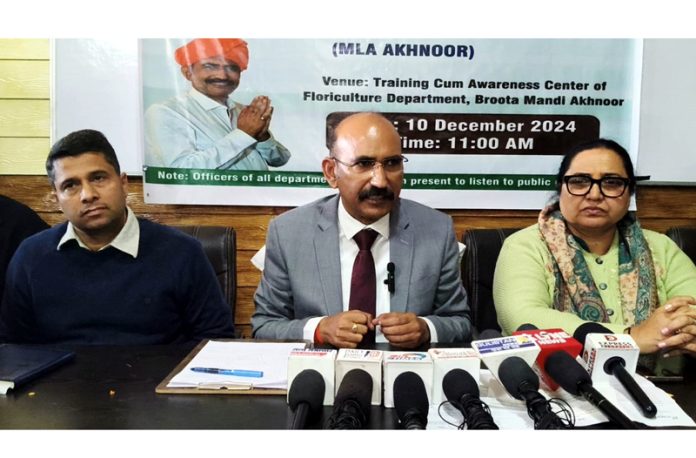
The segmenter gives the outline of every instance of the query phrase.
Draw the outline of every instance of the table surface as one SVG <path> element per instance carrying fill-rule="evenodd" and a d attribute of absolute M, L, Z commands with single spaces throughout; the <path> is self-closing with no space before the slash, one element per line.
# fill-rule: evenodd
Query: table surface
<path fill-rule="evenodd" d="M 74 361 L 0 398 L 0 428 L 5 429 L 286 429 L 292 417 L 284 396 L 252 395 L 203 395 L 155 394 L 155 388 L 192 349 L 193 345 L 185 346 L 109 347 L 75 347 L 76 357 Z M 678 403 L 692 418 L 696 418 L 696 396 L 692 396 L 696 383 L 696 365 L 692 359 L 687 365 L 687 374 L 684 382 L 657 385 L 673 395 Z M 394 429 L 398 427 L 394 410 L 373 406 L 371 410 L 370 429 Z M 332 413 L 332 407 L 324 407 L 321 417 L 310 424 L 309 428 L 320 429 Z"/>

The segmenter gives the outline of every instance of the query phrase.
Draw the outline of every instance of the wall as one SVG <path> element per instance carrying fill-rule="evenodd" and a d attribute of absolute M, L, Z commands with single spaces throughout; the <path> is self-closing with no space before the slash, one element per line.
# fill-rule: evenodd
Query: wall
<path fill-rule="evenodd" d="M 41 172 L 49 144 L 50 128 L 49 69 L 50 40 L 0 39 L 0 174 L 33 174 Z"/>

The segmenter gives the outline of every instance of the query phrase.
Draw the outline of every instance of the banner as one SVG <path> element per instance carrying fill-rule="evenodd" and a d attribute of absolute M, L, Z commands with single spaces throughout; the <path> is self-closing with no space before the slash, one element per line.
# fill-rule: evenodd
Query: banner
<path fill-rule="evenodd" d="M 439 208 L 540 209 L 550 197 L 561 155 L 569 146 L 598 137 L 612 138 L 627 148 L 636 162 L 642 47 L 641 40 L 418 39 L 275 39 L 223 40 L 220 46 L 210 40 L 172 39 L 143 39 L 140 44 L 144 122 L 144 190 L 147 203 L 297 206 L 333 192 L 325 183 L 320 162 L 327 154 L 327 132 L 349 112 L 379 111 L 392 121 L 401 135 L 403 152 L 407 159 L 402 196 Z M 247 104 L 263 110 L 265 102 L 257 97 L 266 95 L 274 109 L 265 116 L 267 131 L 258 119 L 251 123 Z"/>

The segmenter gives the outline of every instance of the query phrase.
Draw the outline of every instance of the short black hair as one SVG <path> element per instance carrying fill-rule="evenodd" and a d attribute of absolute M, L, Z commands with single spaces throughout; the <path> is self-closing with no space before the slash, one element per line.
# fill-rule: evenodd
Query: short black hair
<path fill-rule="evenodd" d="M 616 142 L 609 139 L 600 138 L 578 144 L 570 148 L 564 155 L 562 160 L 556 177 L 555 188 L 555 193 L 551 201 L 558 202 L 563 182 L 563 178 L 568 170 L 574 158 L 580 153 L 587 150 L 600 148 L 610 150 L 619 156 L 627 173 L 629 181 L 629 191 L 631 195 L 635 192 L 636 184 L 636 179 L 633 165 L 629 154 L 626 149 Z"/>
<path fill-rule="evenodd" d="M 47 174 L 53 186 L 55 178 L 54 164 L 56 160 L 66 157 L 72 157 L 81 155 L 89 152 L 101 154 L 109 164 L 113 166 L 117 174 L 120 175 L 120 166 L 114 149 L 102 132 L 90 129 L 86 129 L 72 132 L 56 142 L 51 149 L 48 155 L 45 166 Z"/>

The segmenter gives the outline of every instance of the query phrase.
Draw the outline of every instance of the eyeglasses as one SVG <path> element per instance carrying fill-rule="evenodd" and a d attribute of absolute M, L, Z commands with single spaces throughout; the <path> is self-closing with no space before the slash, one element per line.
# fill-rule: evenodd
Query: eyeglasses
<path fill-rule="evenodd" d="M 584 175 L 571 175 L 563 177 L 563 181 L 566 185 L 567 190 L 571 195 L 580 196 L 585 196 L 590 192 L 593 185 L 597 184 L 602 195 L 609 198 L 616 198 L 622 196 L 631 181 L 627 178 L 616 176 L 607 176 L 597 179 Z"/>
<path fill-rule="evenodd" d="M 353 172 L 359 174 L 363 174 L 371 172 L 375 169 L 376 165 L 380 164 L 386 173 L 395 173 L 403 171 L 403 164 L 409 160 L 403 156 L 394 156 L 380 161 L 378 160 L 366 158 L 359 159 L 352 163 L 345 162 L 335 157 L 331 156 L 332 159 L 346 166 Z"/>

